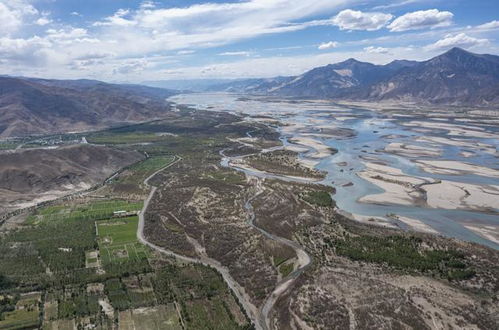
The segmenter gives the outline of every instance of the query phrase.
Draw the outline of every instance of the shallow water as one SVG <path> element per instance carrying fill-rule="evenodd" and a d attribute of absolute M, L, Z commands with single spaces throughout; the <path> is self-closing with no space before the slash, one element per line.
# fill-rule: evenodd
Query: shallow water
<path fill-rule="evenodd" d="M 364 168 L 361 156 L 375 157 L 389 166 L 400 169 L 407 175 L 477 184 L 499 185 L 499 179 L 470 174 L 464 175 L 447 175 L 426 173 L 408 157 L 376 151 L 382 149 L 391 142 L 398 142 L 423 146 L 428 145 L 413 140 L 420 136 L 451 137 L 444 131 L 438 130 L 422 133 L 415 131 L 401 124 L 413 120 L 432 122 L 443 122 L 425 118 L 420 115 L 416 117 L 394 116 L 366 109 L 339 107 L 331 103 L 319 102 L 272 102 L 262 99 L 247 99 L 241 100 L 239 95 L 218 94 L 185 94 L 172 97 L 170 101 L 200 109 L 232 112 L 254 116 L 261 115 L 273 117 L 284 124 L 295 125 L 299 124 L 304 126 L 303 131 L 320 133 L 320 128 L 345 128 L 354 130 L 357 135 L 350 137 L 321 138 L 327 145 L 339 150 L 337 154 L 320 159 L 317 168 L 327 171 L 328 175 L 324 183 L 333 185 L 337 191 L 335 199 L 339 208 L 347 212 L 360 215 L 383 217 L 392 213 L 418 219 L 445 235 L 479 243 L 498 249 L 499 245 L 480 236 L 465 228 L 462 224 L 484 224 L 499 225 L 499 213 L 491 214 L 472 211 L 435 209 L 413 206 L 385 205 L 376 205 L 356 202 L 360 197 L 383 192 L 382 189 L 355 175 Z M 473 149 L 476 155 L 470 158 L 463 158 L 458 152 L 471 149 L 439 144 L 443 154 L 439 157 L 417 157 L 417 159 L 439 159 L 460 161 L 497 169 L 499 163 L 497 156 Z M 279 127 L 284 144 L 288 144 L 289 139 L 303 134 L 302 130 L 290 132 L 283 127 Z M 497 149 L 499 145 L 499 139 L 469 138 L 460 136 L 456 138 L 485 143 L 493 146 Z M 499 127 L 471 124 L 476 127 L 481 127 L 491 133 L 499 133 Z M 342 184 L 353 182 L 353 186 L 343 187 Z M 387 135 L 404 136 L 389 139 Z M 495 211 L 499 212 L 499 197 Z M 342 162 L 347 162 L 347 166 L 338 166 Z M 307 158 L 307 151 L 300 156 Z M 349 119 L 341 117 L 355 117 Z"/>

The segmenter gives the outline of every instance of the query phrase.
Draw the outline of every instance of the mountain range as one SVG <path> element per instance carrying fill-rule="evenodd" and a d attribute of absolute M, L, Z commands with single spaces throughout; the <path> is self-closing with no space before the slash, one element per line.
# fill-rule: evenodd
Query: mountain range
<path fill-rule="evenodd" d="M 427 61 L 420 62 L 401 60 L 394 61 L 385 65 L 377 65 L 351 59 L 338 63 L 315 68 L 299 76 L 242 80 L 210 86 L 209 91 L 222 91 L 253 94 L 313 98 L 319 98 L 364 101 L 380 101 L 387 100 L 424 103 L 482 106 L 499 104 L 499 56 L 474 54 L 459 48 L 454 48 L 444 53 Z"/>
<path fill-rule="evenodd" d="M 169 90 L 136 85 L 127 85 L 109 84 L 92 80 L 52 80 L 28 78 L 6 77 L 0 77 L 0 138 L 85 130 L 93 130 L 123 123 L 143 121 L 160 118 L 164 112 L 169 110 L 169 104 L 165 99 L 175 93 Z"/>
<path fill-rule="evenodd" d="M 385 65 L 377 65 L 351 59 L 338 63 L 316 68 L 297 76 L 239 80 L 220 83 L 216 80 L 208 87 L 197 82 L 197 86 L 203 86 L 205 91 L 219 91 L 287 97 L 363 101 L 392 101 L 441 104 L 483 106 L 499 105 L 499 56 L 474 54 L 459 48 L 454 48 L 442 54 L 424 62 L 397 60 Z M 54 80 L 0 76 L 0 138 L 75 131 L 95 130 L 121 124 L 144 121 L 162 118 L 171 105 L 165 100 L 179 91 L 141 85 L 111 84 L 93 80 Z"/>

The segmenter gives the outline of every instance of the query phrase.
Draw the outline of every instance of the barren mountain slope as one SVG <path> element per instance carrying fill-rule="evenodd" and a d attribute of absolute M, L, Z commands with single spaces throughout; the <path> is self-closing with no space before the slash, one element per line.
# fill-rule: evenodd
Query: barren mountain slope
<path fill-rule="evenodd" d="M 86 189 L 102 181 L 119 169 L 140 160 L 143 156 L 138 152 L 124 151 L 107 147 L 88 145 L 77 145 L 55 149 L 22 150 L 17 152 L 2 153 L 0 159 L 0 210 L 7 207 L 28 205 L 33 202 L 55 198 L 73 191 Z"/>
<path fill-rule="evenodd" d="M 0 138 L 16 136 L 22 136 L 60 132 L 90 130 L 106 127 L 119 123 L 143 121 L 162 117 L 169 108 L 165 98 L 172 95 L 171 91 L 141 86 L 108 84 L 96 81 L 63 81 L 27 79 L 0 77 Z"/>

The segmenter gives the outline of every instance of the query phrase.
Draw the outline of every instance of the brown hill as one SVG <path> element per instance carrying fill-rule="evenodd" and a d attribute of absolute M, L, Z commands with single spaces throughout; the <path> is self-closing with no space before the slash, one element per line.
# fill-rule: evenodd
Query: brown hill
<path fill-rule="evenodd" d="M 83 145 L 75 145 L 54 149 L 36 149 L 2 153 L 0 159 L 0 209 L 6 208 L 27 206 L 40 201 L 56 198 L 75 191 L 87 189 L 96 184 L 100 183 L 119 169 L 142 159 L 143 155 L 137 152 L 124 151 L 103 146 Z"/>
<path fill-rule="evenodd" d="M 72 131 L 93 130 L 123 123 L 145 121 L 160 118 L 169 110 L 169 105 L 166 101 L 167 97 L 173 95 L 172 91 L 157 88 L 129 85 L 116 85 L 86 80 L 72 81 L 43 80 L 0 77 L 0 138 Z"/>

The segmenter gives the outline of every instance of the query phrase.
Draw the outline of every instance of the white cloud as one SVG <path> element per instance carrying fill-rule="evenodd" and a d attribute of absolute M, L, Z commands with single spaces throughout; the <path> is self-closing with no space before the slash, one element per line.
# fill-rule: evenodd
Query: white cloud
<path fill-rule="evenodd" d="M 321 50 L 325 50 L 334 48 L 338 47 L 339 43 L 335 41 L 329 41 L 331 42 L 321 43 L 318 47 L 318 49 Z"/>
<path fill-rule="evenodd" d="M 438 49 L 440 50 L 455 47 L 469 48 L 477 46 L 481 46 L 489 44 L 489 39 L 482 39 L 471 37 L 464 33 L 460 33 L 455 35 L 448 35 L 431 45 L 427 46 L 427 49 Z"/>
<path fill-rule="evenodd" d="M 494 20 L 490 22 L 489 22 L 476 26 L 477 29 L 486 30 L 492 30 L 499 29 L 499 22 L 498 20 Z"/>
<path fill-rule="evenodd" d="M 388 4 L 384 5 L 380 5 L 373 8 L 375 10 L 391 9 L 392 8 L 400 7 L 413 4 L 423 2 L 427 2 L 432 0 L 404 0 L 402 1 L 395 2 Z"/>
<path fill-rule="evenodd" d="M 179 67 L 174 69 L 162 70 L 154 73 L 154 75 L 147 78 L 151 79 L 210 78 L 244 78 L 253 77 L 258 78 L 267 77 L 299 75 L 313 68 L 343 61 L 349 58 L 353 58 L 363 61 L 379 64 L 386 64 L 396 59 L 425 60 L 437 54 L 432 51 L 423 50 L 416 52 L 412 49 L 404 47 L 397 47 L 391 48 L 389 53 L 380 54 L 361 51 L 345 52 L 336 51 L 323 53 L 316 55 L 276 56 L 257 58 L 243 58 L 237 61 L 228 63 L 214 63 L 203 66 Z M 143 76 L 139 77 L 143 80 Z"/>
<path fill-rule="evenodd" d="M 57 40 L 66 39 L 71 39 L 87 37 L 89 32 L 85 29 L 81 28 L 68 28 L 66 29 L 48 29 L 46 32 L 49 39 Z"/>
<path fill-rule="evenodd" d="M 383 47 L 379 47 L 370 46 L 366 47 L 364 49 L 365 52 L 370 53 L 385 54 L 389 52 L 389 49 Z"/>
<path fill-rule="evenodd" d="M 250 53 L 246 51 L 239 51 L 235 52 L 224 52 L 217 55 L 224 56 L 250 56 Z"/>
<path fill-rule="evenodd" d="M 393 22 L 388 25 L 388 28 L 393 32 L 397 32 L 427 28 L 433 28 L 449 26 L 452 24 L 452 20 L 454 15 L 450 12 L 446 11 L 440 11 L 437 9 L 431 9 L 429 10 L 424 10 L 408 13 L 396 18 Z"/>
<path fill-rule="evenodd" d="M 196 52 L 193 50 L 180 50 L 182 51 L 178 51 L 177 54 L 178 55 L 188 55 L 193 54 Z"/>
<path fill-rule="evenodd" d="M 99 21 L 94 23 L 93 25 L 96 26 L 119 26 L 117 27 L 133 26 L 137 24 L 137 22 L 125 17 L 130 14 L 130 10 L 126 9 L 120 9 L 112 16 L 106 17 L 103 21 Z"/>
<path fill-rule="evenodd" d="M 119 64 L 114 70 L 115 75 L 116 74 L 121 74 L 125 75 L 133 73 L 139 73 L 145 70 L 150 65 L 147 59 L 131 59 L 133 60 L 128 60 L 123 63 Z"/>
<path fill-rule="evenodd" d="M 53 21 L 51 20 L 46 17 L 41 17 L 35 21 L 35 24 L 42 26 L 44 26 L 51 23 Z"/>
<path fill-rule="evenodd" d="M 121 9 L 111 16 L 94 23 L 94 26 L 100 27 L 123 44 L 127 44 L 134 48 L 147 49 L 151 51 L 179 49 L 188 47 L 193 48 L 213 47 L 242 39 L 250 38 L 266 34 L 291 32 L 319 24 L 324 25 L 331 24 L 330 20 L 306 22 L 306 18 L 330 12 L 345 4 L 349 0 L 316 0 L 311 3 L 300 0 L 249 0 L 249 1 L 218 3 L 207 3 L 175 8 L 150 8 L 150 6 L 143 6 L 134 11 Z"/>
<path fill-rule="evenodd" d="M 11 0 L 7 1 L 0 1 L 0 35 L 7 35 L 14 32 L 17 32 L 22 26 L 26 17 L 38 14 L 38 11 L 30 4 L 24 0 Z"/>
<path fill-rule="evenodd" d="M 337 14 L 332 20 L 333 24 L 338 26 L 342 30 L 364 30 L 371 31 L 378 30 L 384 27 L 393 17 L 391 14 L 389 14 L 378 12 L 364 12 L 347 9 Z"/>
<path fill-rule="evenodd" d="M 7 59 L 15 63 L 27 63 L 31 65 L 35 65 L 46 60 L 41 52 L 44 48 L 52 46 L 50 42 L 42 38 L 36 36 L 28 39 L 1 37 L 0 40 L 0 57 Z"/>

